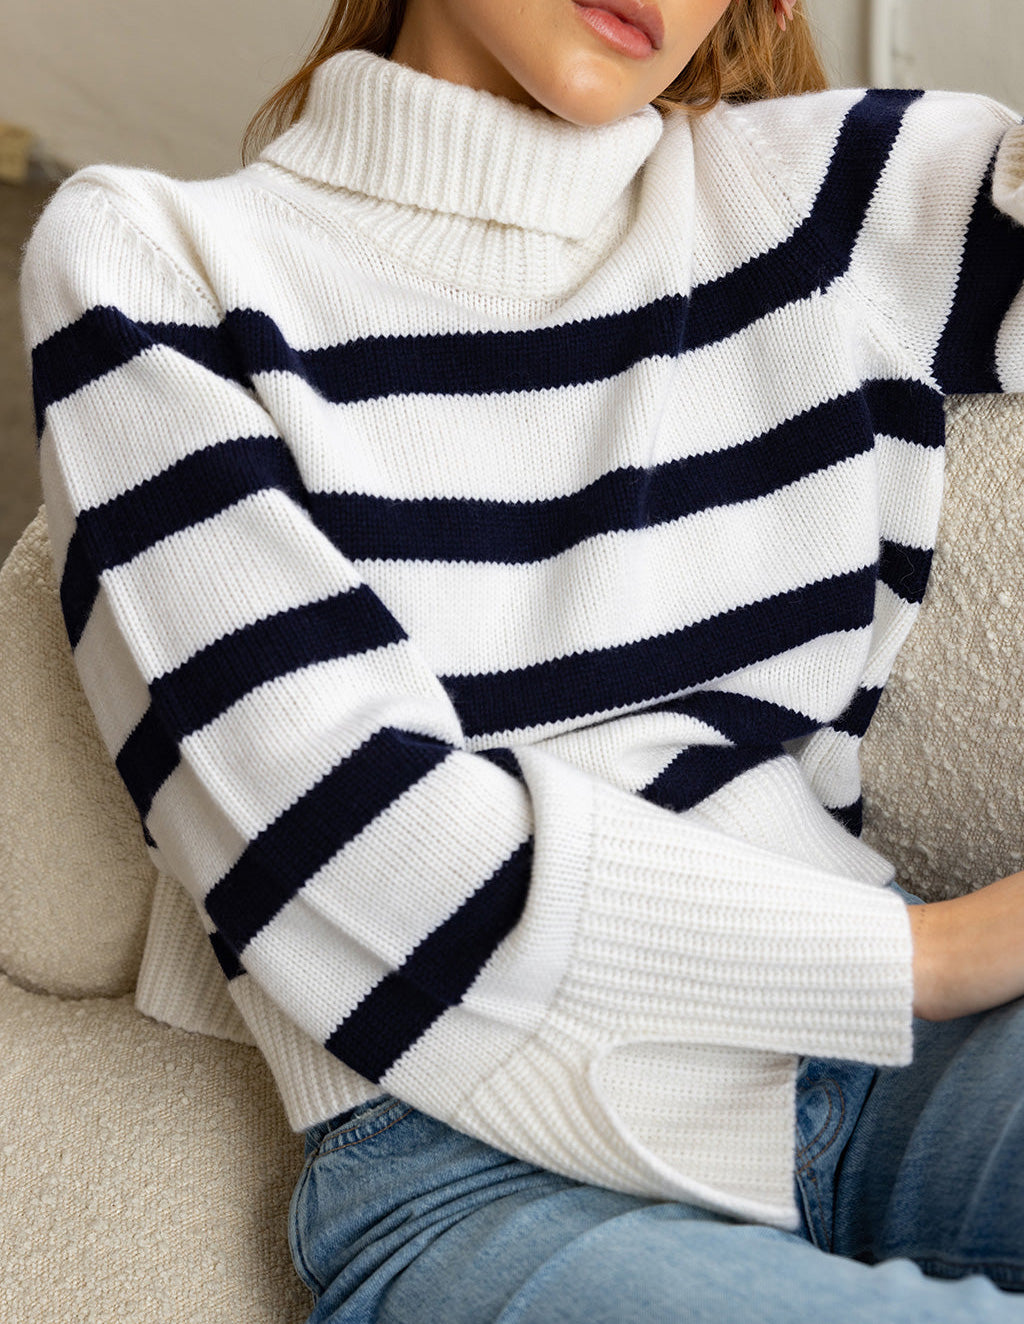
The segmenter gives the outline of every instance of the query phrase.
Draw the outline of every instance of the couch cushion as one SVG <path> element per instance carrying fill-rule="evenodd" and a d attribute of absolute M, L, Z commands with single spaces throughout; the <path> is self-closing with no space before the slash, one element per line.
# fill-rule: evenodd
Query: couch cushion
<path fill-rule="evenodd" d="M 134 987 L 143 948 L 155 872 L 144 844 L 137 815 L 101 741 L 77 678 L 59 609 L 44 516 L 41 511 L 0 570 L 0 682 L 3 692 L 0 751 L 0 968 L 23 985 L 71 996 L 118 995 Z"/>
<path fill-rule="evenodd" d="M 948 435 L 945 498 L 931 581 L 918 621 L 901 652 L 863 748 L 866 838 L 896 864 L 900 882 L 925 899 L 938 899 L 974 889 L 1024 867 L 1024 485 L 1024 396 L 980 396 L 955 399 L 947 405 Z"/>
<path fill-rule="evenodd" d="M 268 1070 L 255 1049 L 160 1026 L 134 1011 L 129 998 L 66 1001 L 21 990 L 0 975 L 0 1094 L 4 1101 L 0 1145 L 0 1248 L 0 1320 L 96 1320 L 108 1324 L 238 1324 L 298 1324 L 308 1315 L 311 1301 L 292 1268 L 287 1245 L 287 1202 L 302 1165 L 302 1140 L 288 1128 Z"/>

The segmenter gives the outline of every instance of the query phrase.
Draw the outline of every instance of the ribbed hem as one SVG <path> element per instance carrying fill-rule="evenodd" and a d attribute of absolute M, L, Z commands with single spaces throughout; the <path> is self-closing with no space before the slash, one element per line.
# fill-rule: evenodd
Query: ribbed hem
<path fill-rule="evenodd" d="M 791 1229 L 798 1223 L 793 1184 L 795 1058 L 689 1049 L 681 1045 L 648 1045 L 643 1055 L 610 1054 L 589 1064 L 567 1060 L 564 1044 L 555 1036 L 538 1036 L 527 1049 L 478 1089 L 453 1120 L 455 1127 L 537 1165 L 582 1181 L 649 1198 L 682 1201 L 753 1221 Z"/>

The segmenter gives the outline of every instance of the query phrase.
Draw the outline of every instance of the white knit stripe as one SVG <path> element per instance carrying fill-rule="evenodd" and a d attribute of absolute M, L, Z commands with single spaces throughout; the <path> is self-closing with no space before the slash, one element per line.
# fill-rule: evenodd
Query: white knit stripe
<path fill-rule="evenodd" d="M 446 694 L 426 669 L 409 665 L 407 645 L 393 646 L 302 668 L 258 687 L 181 743 L 182 757 L 240 833 L 252 840 L 298 798 L 382 728 L 390 726 L 441 741 L 458 741 L 459 731 Z"/>
<path fill-rule="evenodd" d="M 25 264 L 21 300 L 27 341 L 33 349 L 59 331 L 73 325 L 87 308 L 114 306 L 131 321 L 212 326 L 218 322 L 216 307 L 195 274 L 169 260 L 142 230 L 168 232 L 163 200 L 148 196 L 147 181 L 157 180 L 165 194 L 168 181 L 141 171 L 101 166 L 86 168 L 61 186 L 58 205 L 51 207 L 45 230 L 33 246 L 40 261 Z M 53 276 L 64 269 L 75 272 L 74 282 L 62 283 Z M 186 241 L 185 247 L 193 264 L 196 258 L 195 243 Z M 178 229 L 178 248 L 183 237 Z"/>
<path fill-rule="evenodd" d="M 807 778 L 812 791 L 824 806 L 840 808 L 856 803 L 861 793 L 858 753 L 861 739 L 846 732 L 825 728 L 812 735 L 802 746 L 799 763 Z"/>
<path fill-rule="evenodd" d="M 420 943 L 475 893 L 530 833 L 523 789 L 489 764 L 474 789 L 482 798 L 489 793 L 493 822 L 476 824 L 477 830 L 459 832 L 457 823 L 445 819 L 446 829 L 437 831 L 438 805 L 449 801 L 459 808 L 466 779 L 459 768 L 443 765 L 408 791 L 358 837 L 341 849 L 247 946 L 243 958 L 247 969 L 282 1007 L 314 1037 L 324 1041 L 388 972 L 400 966 Z M 305 971 L 301 998 L 296 1002 L 293 973 L 297 967 Z M 488 772 L 506 783 L 497 794 L 486 784 Z M 421 829 L 412 834 L 405 810 Z"/>
<path fill-rule="evenodd" d="M 920 604 L 904 600 L 880 579 L 876 586 L 876 605 L 871 650 L 865 666 L 862 682 L 863 687 L 882 688 L 887 680 L 898 652 L 919 614 Z"/>
<path fill-rule="evenodd" d="M 165 345 L 143 351 L 128 363 L 100 377 L 49 408 L 48 419 L 60 461 L 80 510 L 96 507 L 156 475 L 180 459 L 223 441 L 241 437 L 278 436 L 276 427 L 264 409 L 237 383 L 226 380 Z M 81 435 L 116 437 L 121 443 L 106 447 L 95 463 L 83 464 L 79 449 Z M 194 402 L 191 411 L 183 412 L 182 399 Z"/>
<path fill-rule="evenodd" d="M 938 93 L 915 101 L 907 110 L 902 129 L 879 180 L 851 259 L 850 276 L 863 293 L 901 325 L 909 342 L 918 348 L 922 365 L 929 365 L 950 311 L 960 263 L 961 246 L 950 238 L 964 234 L 976 200 L 972 187 L 949 188 L 952 178 L 980 186 L 999 140 L 1014 120 L 1009 111 L 983 99 Z M 941 153 L 942 171 L 932 167 L 937 153 Z M 906 310 L 913 308 L 913 318 L 908 320 Z"/>
<path fill-rule="evenodd" d="M 800 221 L 808 215 L 827 174 L 846 113 L 864 96 L 861 89 L 834 89 L 824 97 L 813 95 L 759 102 L 751 106 L 723 106 L 693 121 L 694 149 L 701 178 L 707 180 L 708 190 L 697 213 L 694 246 L 694 279 L 698 282 L 719 278 L 788 238 Z M 785 152 L 785 199 L 776 197 L 780 148 L 799 142 L 799 152 Z M 730 213 L 742 215 L 743 225 L 723 228 L 720 217 Z"/>
<path fill-rule="evenodd" d="M 184 885 L 195 902 L 201 904 L 212 885 L 234 865 L 248 844 L 248 838 L 240 833 L 220 806 L 211 798 L 210 791 L 191 764 L 183 761 L 156 792 L 146 821 L 149 832 L 160 844 L 161 867 Z"/>
<path fill-rule="evenodd" d="M 537 501 L 571 495 L 606 474 L 624 466 L 650 464 L 652 447 L 665 444 L 658 434 L 673 365 L 665 359 L 646 360 L 616 378 L 549 391 L 507 394 L 385 396 L 354 404 L 329 404 L 301 377 L 280 373 L 259 374 L 259 387 L 290 440 L 308 485 L 313 492 L 350 492 L 405 499 L 447 498 L 510 501 Z M 324 447 L 323 436 L 345 437 L 344 446 Z M 633 425 L 629 429 L 616 425 L 625 409 Z M 584 435 L 586 447 L 576 443 Z"/>
<path fill-rule="evenodd" d="M 213 517 L 167 537 L 123 565 L 103 573 L 102 579 L 122 631 L 134 644 L 137 663 L 148 681 L 171 670 L 216 639 L 272 614 L 320 600 L 354 587 L 358 582 L 342 557 L 282 492 L 269 489 L 255 493 Z M 166 601 L 184 597 L 188 611 L 168 612 L 162 609 Z"/>
<path fill-rule="evenodd" d="M 798 759 L 781 757 L 755 767 L 730 781 L 683 816 L 689 824 L 703 824 L 719 833 L 746 841 L 782 859 L 789 859 L 877 887 L 885 886 L 894 874 L 888 862 L 845 829 L 828 813 L 810 792 L 799 765 Z"/>
<path fill-rule="evenodd" d="M 879 520 L 881 537 L 912 548 L 929 549 L 934 545 L 943 480 L 944 450 L 920 445 L 887 436 L 880 436 L 876 442 L 879 470 Z"/>
<path fill-rule="evenodd" d="M 437 1099 L 441 1109 L 454 1121 L 457 1109 L 469 1094 L 519 1052 L 529 1039 L 531 1031 L 490 1018 L 477 1017 L 463 1004 L 439 1016 L 418 1039 L 413 1049 L 403 1055 L 381 1079 L 379 1087 L 404 1099 Z M 445 1071 L 445 1064 L 454 1060 L 466 1065 L 456 1077 Z M 445 1083 L 439 1091 L 437 1083 L 443 1074 Z"/>
<path fill-rule="evenodd" d="M 849 353 L 849 312 L 838 299 L 828 295 L 792 301 L 750 323 L 731 336 L 685 354 L 665 396 L 666 430 L 679 441 L 669 442 L 669 454 L 702 453 L 738 445 L 808 411 L 860 388 L 863 379 Z M 790 365 L 796 355 L 807 367 L 795 380 Z M 733 384 L 729 392 L 721 389 L 725 380 Z M 716 401 L 714 410 L 707 410 L 708 399 Z"/>
<path fill-rule="evenodd" d="M 872 628 L 868 626 L 858 631 L 847 631 L 823 634 L 806 644 L 779 653 L 754 665 L 729 674 L 710 687 L 719 692 L 740 694 L 769 703 L 780 704 L 813 720 L 827 722 L 835 719 L 854 695 L 860 681 L 872 636 Z"/>
<path fill-rule="evenodd" d="M 46 511 L 48 536 L 52 553 L 56 581 L 59 586 L 63 572 L 69 542 L 73 534 L 77 518 L 77 512 L 67 490 L 55 452 L 52 430 L 46 425 L 40 438 L 39 459 L 41 481 L 46 492 Z"/>
<path fill-rule="evenodd" d="M 106 592 L 101 590 L 97 597 L 85 629 L 75 650 L 75 660 L 104 741 L 115 756 L 149 706 L 149 690 L 135 658 L 119 629 Z"/>
<path fill-rule="evenodd" d="M 307 1034 L 322 1043 L 389 972 L 389 965 L 380 955 L 361 945 L 350 933 L 324 925 L 321 914 L 308 910 L 301 896 L 293 900 L 249 944 L 244 955 L 247 970 L 274 1002 Z M 302 988 L 296 986 L 294 970 L 303 970 Z"/>
<path fill-rule="evenodd" d="M 391 966 L 398 966 L 427 935 L 445 921 L 492 876 L 516 849 L 529 840 L 533 821 L 524 785 L 487 761 L 465 755 L 445 760 L 408 789 L 354 838 L 345 844 L 302 890 L 302 907 L 319 915 L 329 928 L 343 930 Z"/>
<path fill-rule="evenodd" d="M 864 455 L 807 478 L 768 498 L 708 511 L 668 524 L 591 539 L 548 561 L 514 566 L 459 562 L 355 562 L 356 568 L 408 630 L 440 675 L 498 672 L 580 652 L 651 638 L 776 594 L 871 565 L 877 556 L 877 535 L 871 527 L 872 456 Z M 841 503 L 844 509 L 861 508 L 865 518 L 830 522 L 830 513 Z M 574 612 L 550 611 L 549 603 L 574 602 Z M 752 555 L 736 558 L 736 547 L 748 548 Z M 648 568 L 638 581 L 636 565 Z M 703 569 L 699 578 L 691 570 L 698 563 Z"/>
<path fill-rule="evenodd" d="M 630 791 L 637 791 L 651 782 L 672 762 L 682 748 L 697 744 L 726 746 L 731 743 L 715 728 L 688 715 L 663 712 L 641 712 L 620 717 L 613 722 L 602 722 L 555 735 L 541 742 L 546 750 L 596 777 Z"/>

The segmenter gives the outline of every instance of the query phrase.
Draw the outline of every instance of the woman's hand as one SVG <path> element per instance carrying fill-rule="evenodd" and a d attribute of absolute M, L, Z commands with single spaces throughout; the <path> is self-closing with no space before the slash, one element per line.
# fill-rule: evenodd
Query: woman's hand
<path fill-rule="evenodd" d="M 1024 873 L 1014 874 L 971 894 L 945 901 L 908 907 L 914 945 L 914 1013 L 920 1017 L 937 1022 L 985 1010 L 1024 995 Z"/>

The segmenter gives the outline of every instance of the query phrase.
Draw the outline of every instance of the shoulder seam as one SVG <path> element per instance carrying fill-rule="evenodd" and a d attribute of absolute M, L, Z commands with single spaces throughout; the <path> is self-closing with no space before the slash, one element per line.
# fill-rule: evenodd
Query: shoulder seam
<path fill-rule="evenodd" d="M 92 191 L 98 204 L 106 209 L 133 238 L 151 253 L 154 258 L 170 272 L 176 282 L 217 315 L 218 321 L 223 320 L 224 311 L 206 287 L 196 279 L 195 275 L 179 263 L 148 234 L 116 201 L 110 188 L 98 181 L 89 179 L 81 179 L 70 186 L 87 188 Z"/>

